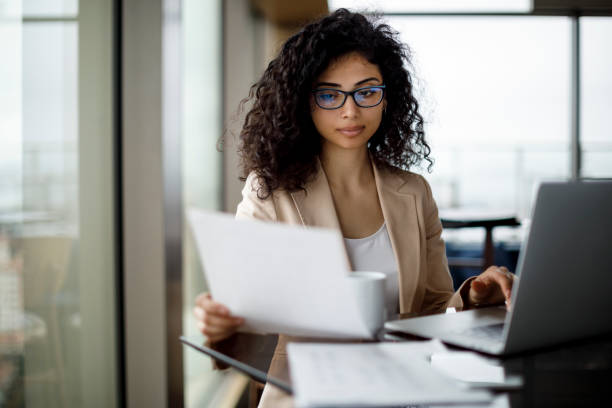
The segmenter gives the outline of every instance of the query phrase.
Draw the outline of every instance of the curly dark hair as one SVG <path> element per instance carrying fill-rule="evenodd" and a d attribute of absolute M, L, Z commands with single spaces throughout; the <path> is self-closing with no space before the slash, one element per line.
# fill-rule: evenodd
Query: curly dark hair
<path fill-rule="evenodd" d="M 419 111 L 419 105 L 413 94 L 413 84 L 411 76 L 406 67 L 410 67 L 410 49 L 398 39 L 399 34 L 389 26 L 361 14 L 339 9 L 331 14 L 306 26 L 286 41 L 277 57 L 271 61 L 260 80 L 251 87 L 249 95 L 242 103 L 254 102 L 246 116 L 240 136 L 241 180 L 245 180 L 249 173 L 255 172 L 259 180 L 258 196 L 263 199 L 279 188 L 289 191 L 301 190 L 317 171 L 316 156 L 320 154 L 322 143 L 311 118 L 310 95 L 314 81 L 332 62 L 349 53 L 356 52 L 378 67 L 381 72 L 386 89 L 386 111 L 378 129 L 368 142 L 369 152 L 376 162 L 392 169 L 407 169 L 427 159 L 429 170 L 434 162 L 429 156 L 430 148 L 424 138 L 423 119 Z"/>

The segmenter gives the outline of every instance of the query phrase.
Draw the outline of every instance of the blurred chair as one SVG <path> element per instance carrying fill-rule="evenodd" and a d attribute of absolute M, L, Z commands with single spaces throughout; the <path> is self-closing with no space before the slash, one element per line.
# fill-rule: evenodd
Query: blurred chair
<path fill-rule="evenodd" d="M 496 216 L 491 216 L 466 213 L 462 216 L 460 213 L 448 214 L 441 216 L 442 227 L 446 229 L 467 228 L 485 228 L 485 239 L 483 245 L 482 256 L 479 258 L 457 258 L 453 257 L 448 259 L 449 266 L 466 267 L 485 269 L 495 263 L 494 255 L 493 228 L 500 226 L 506 226 L 515 227 L 521 225 L 517 218 L 511 215 L 507 216 L 502 215 Z"/>
<path fill-rule="evenodd" d="M 65 236 L 26 236 L 17 238 L 13 244 L 22 257 L 23 261 L 22 277 L 23 275 L 24 311 L 40 317 L 46 322 L 48 329 L 48 334 L 47 338 L 29 341 L 25 343 L 26 354 L 24 380 L 26 387 L 32 385 L 51 386 L 55 387 L 59 406 L 66 406 L 66 396 L 64 380 L 64 358 L 60 322 L 57 304 L 57 295 L 62 288 L 67 275 L 73 243 L 73 238 Z M 42 403 L 46 406 L 52 405 L 52 399 L 43 399 Z"/>

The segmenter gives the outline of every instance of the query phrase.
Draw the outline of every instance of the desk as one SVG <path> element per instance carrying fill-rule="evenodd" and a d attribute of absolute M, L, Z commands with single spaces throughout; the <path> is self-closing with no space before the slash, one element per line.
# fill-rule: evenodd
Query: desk
<path fill-rule="evenodd" d="M 558 407 L 592 407 L 609 406 L 610 395 L 608 390 L 612 384 L 612 334 L 593 338 L 514 356 L 507 357 L 499 360 L 505 369 L 507 374 L 522 375 L 524 384 L 521 389 L 502 393 L 507 396 L 508 406 L 513 407 L 551 406 Z M 245 356 L 233 356 L 243 361 L 249 361 Z M 264 364 L 258 368 L 266 370 L 268 364 Z"/>
<path fill-rule="evenodd" d="M 519 375 L 523 377 L 524 384 L 521 389 L 501 393 L 507 395 L 508 407 L 597 407 L 610 406 L 610 386 L 612 386 L 612 334 L 570 343 L 509 357 L 498 359 L 508 375 Z"/>
<path fill-rule="evenodd" d="M 586 406 L 610 406 L 610 387 L 612 383 L 612 334 L 600 338 L 574 343 L 520 356 L 504 359 L 503 364 L 507 372 L 512 373 L 522 374 L 524 379 L 524 388 L 515 392 L 509 393 L 510 407 L 545 406 L 565 406 L 569 407 Z"/>

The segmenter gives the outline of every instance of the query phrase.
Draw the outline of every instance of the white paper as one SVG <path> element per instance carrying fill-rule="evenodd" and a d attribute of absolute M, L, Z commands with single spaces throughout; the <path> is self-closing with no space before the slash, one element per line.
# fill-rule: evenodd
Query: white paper
<path fill-rule="evenodd" d="M 491 402 L 491 394 L 485 391 L 475 391 L 462 386 L 431 368 L 428 358 L 432 353 L 440 351 L 439 341 L 427 342 L 382 343 L 362 344 L 324 344 L 292 343 L 288 345 L 289 366 L 294 389 L 296 405 L 300 407 L 335 406 L 398 406 L 411 404 L 478 403 Z"/>
<path fill-rule="evenodd" d="M 451 377 L 462 381 L 473 382 L 483 382 L 500 383 L 504 381 L 504 367 L 493 364 L 486 359 L 472 352 L 447 352 L 445 353 L 436 353 L 431 356 L 431 365 L 445 374 Z"/>
<path fill-rule="evenodd" d="M 464 382 L 473 387 L 483 387 L 499 389 L 505 388 L 510 389 L 522 386 L 522 378 L 515 376 L 506 377 L 504 368 L 496 361 L 482 356 L 473 352 L 465 351 L 435 352 L 430 358 L 432 367 L 451 378 Z"/>
<path fill-rule="evenodd" d="M 370 338 L 374 336 L 361 312 L 354 291 L 346 281 L 349 271 L 349 266 L 340 233 L 330 229 L 297 227 L 284 224 L 245 220 L 235 220 L 231 215 L 191 209 L 188 214 L 208 284 L 214 299 L 228 307 L 233 315 L 244 317 L 246 322 L 240 330 L 264 333 L 281 333 L 298 336 L 340 338 Z"/>
<path fill-rule="evenodd" d="M 481 404 L 476 405 L 472 404 L 460 404 L 436 405 L 435 408 L 510 408 L 510 404 L 509 397 L 507 393 L 502 394 L 494 395 L 493 400 L 489 403 L 483 405 Z"/>

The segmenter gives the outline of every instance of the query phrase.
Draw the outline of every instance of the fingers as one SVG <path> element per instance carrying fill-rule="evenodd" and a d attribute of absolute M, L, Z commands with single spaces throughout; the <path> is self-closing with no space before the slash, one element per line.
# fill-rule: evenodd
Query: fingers
<path fill-rule="evenodd" d="M 207 321 L 198 321 L 198 326 L 202 333 L 208 337 L 213 336 L 220 336 L 227 337 L 227 335 L 232 334 L 240 325 L 239 323 L 232 321 L 227 321 L 216 324 L 206 322 L 211 320 L 207 319 Z"/>
<path fill-rule="evenodd" d="M 216 331 L 207 326 L 203 322 L 199 321 L 196 324 L 198 329 L 205 337 L 206 335 L 207 340 L 214 343 L 223 340 L 227 338 L 236 332 L 237 328 L 232 329 L 230 330 Z"/>
<path fill-rule="evenodd" d="M 204 293 L 201 293 L 196 297 L 195 302 L 198 305 L 202 304 L 204 302 L 208 299 L 211 299 L 211 297 L 210 293 L 206 292 L 202 292 Z"/>
<path fill-rule="evenodd" d="M 195 301 L 196 305 L 200 307 L 208 312 L 222 314 L 226 312 L 229 314 L 229 310 L 221 304 L 214 301 L 210 293 L 205 292 L 197 296 Z"/>
<path fill-rule="evenodd" d="M 507 268 L 502 266 L 502 267 L 497 268 L 497 274 L 493 275 L 495 281 L 499 286 L 504 296 L 506 301 L 510 302 L 511 293 L 514 280 L 514 276 Z"/>
<path fill-rule="evenodd" d="M 475 290 L 475 297 L 481 298 L 486 296 L 490 291 L 490 280 L 485 277 L 481 278 L 478 278 L 473 281 L 472 280 L 471 288 Z"/>
<path fill-rule="evenodd" d="M 490 281 L 486 276 L 480 276 L 471 282 L 471 286 L 469 292 L 469 300 L 470 304 L 475 306 L 484 303 L 489 296 L 491 290 L 491 286 Z"/>
<path fill-rule="evenodd" d="M 197 320 L 197 328 L 211 341 L 218 341 L 228 337 L 234 333 L 240 325 L 244 324 L 244 319 L 240 317 L 232 316 L 228 308 L 220 303 L 214 301 L 209 293 L 203 293 L 198 295 L 195 302 L 196 304 L 193 310 L 194 315 Z"/>
<path fill-rule="evenodd" d="M 471 286 L 469 292 L 469 301 L 472 306 L 501 303 L 505 301 L 508 306 L 511 298 L 512 287 L 515 277 L 506 267 L 491 266 L 471 282 Z"/>
<path fill-rule="evenodd" d="M 500 267 L 499 270 L 503 275 L 496 278 L 496 282 L 498 283 L 500 289 L 504 296 L 506 308 L 509 312 L 511 308 L 511 299 L 512 289 L 516 276 L 510 272 L 506 267 Z"/>
<path fill-rule="evenodd" d="M 239 317 L 228 317 L 215 315 L 211 314 L 207 314 L 202 321 L 204 322 L 206 326 L 210 327 L 213 332 L 218 332 L 224 329 L 230 329 L 238 326 L 243 323 L 243 319 Z"/>
<path fill-rule="evenodd" d="M 196 309 L 199 309 L 207 314 L 215 314 L 221 316 L 231 316 L 229 309 L 220 303 L 214 301 L 209 293 L 202 293 L 196 297 L 196 306 L 194 309 L 194 313 L 196 313 Z"/>
<path fill-rule="evenodd" d="M 212 341 L 217 341 L 214 339 L 222 339 L 228 337 L 232 334 L 244 323 L 244 319 L 239 317 L 226 316 L 222 316 L 210 313 L 206 313 L 203 309 L 197 310 L 197 307 L 194 313 L 197 319 L 197 325 L 199 330 Z"/>

